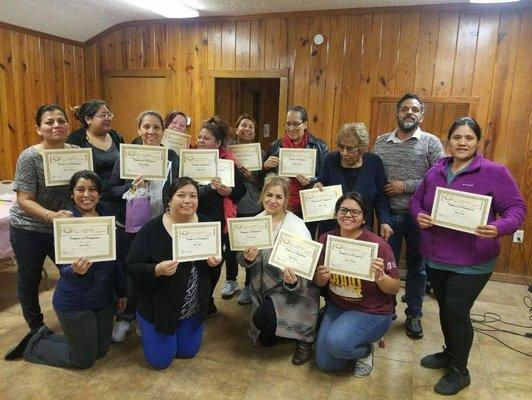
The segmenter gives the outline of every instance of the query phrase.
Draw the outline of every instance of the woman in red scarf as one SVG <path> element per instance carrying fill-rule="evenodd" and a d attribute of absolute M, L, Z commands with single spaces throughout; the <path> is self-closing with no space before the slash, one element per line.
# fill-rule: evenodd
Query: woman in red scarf
<path fill-rule="evenodd" d="M 308 129 L 308 114 L 304 107 L 300 106 L 293 106 L 288 109 L 285 125 L 285 134 L 283 138 L 277 140 L 271 144 L 266 156 L 266 160 L 263 166 L 264 172 L 277 172 L 279 164 L 279 148 L 286 148 L 317 149 L 317 158 L 315 176 L 318 176 L 325 157 L 329 152 L 328 147 L 325 142 L 312 135 Z M 300 202 L 299 191 L 310 185 L 311 179 L 302 175 L 290 179 L 290 193 L 289 204 L 292 212 L 301 217 L 301 206 Z"/>
<path fill-rule="evenodd" d="M 224 233 L 222 237 L 224 252 L 224 259 L 228 262 L 234 260 L 234 256 L 227 259 L 227 254 L 230 250 L 226 224 L 226 219 L 236 217 L 237 213 L 237 209 L 236 205 L 238 201 L 246 192 L 243 177 L 239 170 L 235 167 L 234 175 L 235 177 L 235 187 L 230 187 L 222 184 L 220 178 L 215 178 L 211 180 L 210 184 L 200 186 L 198 213 L 205 215 L 211 220 L 216 221 L 220 221 Z M 219 158 L 235 160 L 234 156 L 225 146 L 229 126 L 227 122 L 218 116 L 213 116 L 203 124 L 198 134 L 197 145 L 198 149 L 219 149 Z M 212 295 L 220 276 L 220 268 L 211 268 L 211 297 L 209 305 L 209 316 L 215 315 L 217 311 Z"/>

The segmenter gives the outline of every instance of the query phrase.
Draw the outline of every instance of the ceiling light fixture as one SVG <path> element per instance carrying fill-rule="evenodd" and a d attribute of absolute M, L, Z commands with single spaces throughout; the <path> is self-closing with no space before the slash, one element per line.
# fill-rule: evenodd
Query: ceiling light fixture
<path fill-rule="evenodd" d="M 133 5 L 153 12 L 167 18 L 186 18 L 199 17 L 199 11 L 185 5 L 180 1 L 154 0 L 123 0 L 126 2 Z"/>
<path fill-rule="evenodd" d="M 521 0 L 470 0 L 470 3 L 482 3 L 486 4 L 501 3 L 508 3 L 517 2 Z"/>

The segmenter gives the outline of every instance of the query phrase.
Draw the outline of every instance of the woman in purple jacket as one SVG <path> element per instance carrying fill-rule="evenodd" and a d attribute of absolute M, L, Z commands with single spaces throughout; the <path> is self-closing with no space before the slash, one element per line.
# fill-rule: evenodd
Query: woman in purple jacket
<path fill-rule="evenodd" d="M 488 281 L 496 265 L 496 258 L 500 251 L 499 237 L 512 234 L 523 222 L 526 214 L 526 206 L 515 181 L 506 167 L 488 160 L 477 152 L 482 130 L 472 117 L 461 117 L 452 124 L 448 136 L 450 157 L 443 158 L 430 169 L 411 200 L 411 213 L 421 228 L 421 242 L 420 249 L 427 267 L 427 273 L 439 306 L 440 321 L 445 343 L 443 352 L 432 354 L 421 359 L 421 365 L 427 368 L 447 368 L 448 372 L 439 380 L 434 389 L 438 394 L 453 395 L 471 383 L 467 363 L 473 339 L 473 328 L 470 319 L 470 311 L 474 302 Z M 491 196 L 492 200 L 486 225 L 476 226 L 475 235 L 434 225 L 430 215 L 437 187 Z"/>

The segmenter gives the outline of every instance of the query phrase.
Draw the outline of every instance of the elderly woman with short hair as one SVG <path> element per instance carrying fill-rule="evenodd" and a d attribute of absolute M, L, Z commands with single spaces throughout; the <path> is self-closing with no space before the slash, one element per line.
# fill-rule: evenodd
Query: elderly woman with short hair
<path fill-rule="evenodd" d="M 366 226 L 371 229 L 373 225 L 373 214 L 376 213 L 380 224 L 379 235 L 387 240 L 393 232 L 390 226 L 390 207 L 388 198 L 384 193 L 384 187 L 386 180 L 383 163 L 379 156 L 368 152 L 369 134 L 364 123 L 346 123 L 340 128 L 337 139 L 337 151 L 329 153 L 324 162 L 320 173 L 314 186 L 320 188 L 324 186 L 342 185 L 343 193 L 355 191 L 363 195 L 367 216 L 365 214 Z M 324 232 L 335 228 L 335 220 L 321 222 L 320 233 Z"/>

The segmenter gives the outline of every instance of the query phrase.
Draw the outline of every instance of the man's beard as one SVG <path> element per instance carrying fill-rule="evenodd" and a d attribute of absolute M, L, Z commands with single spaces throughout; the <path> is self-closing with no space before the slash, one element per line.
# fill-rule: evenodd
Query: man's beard
<path fill-rule="evenodd" d="M 419 125 L 419 121 L 417 120 L 410 122 L 411 121 L 398 120 L 400 119 L 397 120 L 399 128 L 404 132 L 411 132 L 415 130 L 416 130 Z"/>

